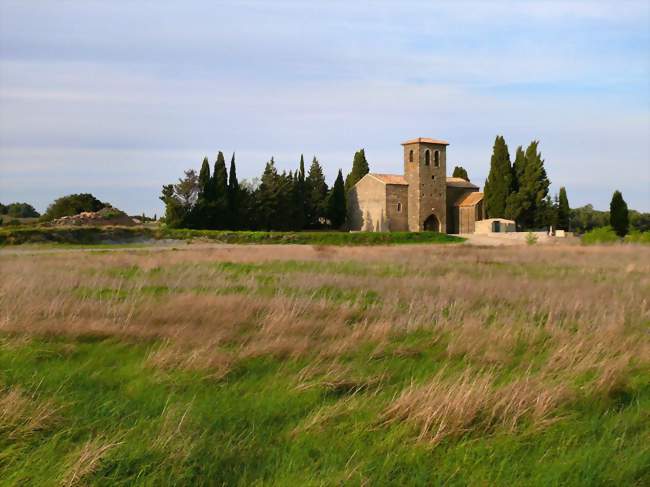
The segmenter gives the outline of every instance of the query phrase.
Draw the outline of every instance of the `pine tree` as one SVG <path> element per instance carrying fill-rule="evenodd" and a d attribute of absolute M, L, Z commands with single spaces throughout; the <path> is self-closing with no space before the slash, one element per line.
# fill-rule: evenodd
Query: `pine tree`
<path fill-rule="evenodd" d="M 346 192 L 352 188 L 359 180 L 369 172 L 369 166 L 366 158 L 364 149 L 361 149 L 355 153 L 353 160 L 352 168 L 351 172 L 347 176 L 345 182 L 345 190 Z"/>
<path fill-rule="evenodd" d="M 200 171 L 199 176 L 199 197 L 205 197 L 206 191 L 209 187 L 210 183 L 210 167 L 209 162 L 207 157 L 204 157 Z"/>
<path fill-rule="evenodd" d="M 331 226 L 336 229 L 340 229 L 344 224 L 346 216 L 346 196 L 345 187 L 341 170 L 339 170 L 333 187 L 328 198 L 328 202 L 327 215 L 331 223 Z"/>
<path fill-rule="evenodd" d="M 326 213 L 326 205 L 328 189 L 323 172 L 322 168 L 316 157 L 314 157 L 305 181 L 306 191 L 306 207 L 307 225 L 314 227 L 321 226 L 321 218 L 325 217 Z"/>
<path fill-rule="evenodd" d="M 455 166 L 452 175 L 452 177 L 459 178 L 461 178 L 469 182 L 470 180 L 467 171 L 461 166 Z"/>
<path fill-rule="evenodd" d="M 613 195 L 610 205 L 610 224 L 611 226 L 619 237 L 623 237 L 629 232 L 629 215 L 627 203 L 624 200 L 620 191 L 616 190 Z"/>
<path fill-rule="evenodd" d="M 559 191 L 557 215 L 557 227 L 558 229 L 567 231 L 570 230 L 570 208 L 565 187 L 561 187 Z"/>
<path fill-rule="evenodd" d="M 506 212 L 506 205 L 507 199 L 511 191 L 512 177 L 512 171 L 509 153 L 505 140 L 502 136 L 497 136 L 494 143 L 493 152 L 491 159 L 490 171 L 484 188 L 487 216 L 493 218 L 504 217 Z"/>

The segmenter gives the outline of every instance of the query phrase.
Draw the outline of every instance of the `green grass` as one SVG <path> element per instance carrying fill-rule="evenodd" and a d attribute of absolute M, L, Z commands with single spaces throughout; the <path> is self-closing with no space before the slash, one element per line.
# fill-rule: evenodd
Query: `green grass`
<path fill-rule="evenodd" d="M 400 357 L 387 352 L 383 357 L 372 359 L 362 350 L 345 358 L 361 378 L 388 372 L 388 379 L 380 391 L 367 390 L 350 397 L 345 391 L 334 393 L 318 387 L 298 391 L 296 374 L 308 363 L 304 360 L 251 359 L 243 362 L 225 379 L 216 382 L 197 373 L 160 371 L 146 366 L 146 356 L 157 344 L 153 342 L 121 342 L 111 339 L 40 339 L 18 346 L 4 346 L 0 353 L 0 376 L 5 386 L 19 385 L 28 391 L 38 391 L 37 400 L 52 398 L 61 408 L 55 425 L 18 440 L 0 436 L 1 485 L 56 485 L 65 480 L 83 442 L 97 438 L 100 444 L 114 444 L 92 476 L 99 485 L 269 485 L 359 484 L 364 478 L 372 485 L 437 485 L 447 482 L 453 485 L 584 485 L 595 484 L 626 485 L 648 481 L 647 412 L 650 408 L 650 385 L 639 375 L 629 398 L 622 405 L 611 400 L 579 402 L 563 412 L 565 418 L 543 431 L 527 426 L 513 434 L 498 430 L 488 436 L 472 436 L 443 443 L 433 450 L 412 440 L 405 425 L 381 426 L 376 417 L 393 396 L 409 381 L 427 377 L 440 367 L 444 348 L 425 332 L 415 332 L 394 343 L 391 348 L 415 347 L 420 352 Z M 317 422 L 310 428 L 303 428 L 317 410 L 341 406 L 339 413 Z M 345 409 L 346 400 L 355 407 Z"/>
<path fill-rule="evenodd" d="M 0 332 L 0 485 L 75 485 L 71 473 L 78 471 L 80 485 L 497 485 L 648 485 L 650 481 L 650 368 L 640 349 L 650 327 L 642 298 L 648 293 L 646 249 L 572 247 L 561 254 L 542 246 L 522 247 L 526 250 L 411 247 L 408 259 L 400 259 L 403 249 L 341 249 L 314 257 L 310 248 L 291 248 L 290 260 L 246 261 L 253 249 L 266 256 L 268 249 L 228 248 L 228 261 L 217 261 L 198 248 L 191 252 L 120 252 L 0 257 L 7 272 L 6 294 L 0 296 L 0 317 L 6 306 L 6 324 L 23 327 L 21 333 Z M 558 381 L 572 391 L 553 411 L 550 424 L 542 424 L 529 415 L 511 429 L 498 424 L 487 431 L 472 425 L 434 445 L 418 438 L 419 426 L 408 420 L 385 422 L 385 412 L 408 386 L 426 384 L 439 373 L 451 381 L 467 370 L 494 375 L 494 389 L 522 380 L 528 374 L 549 388 Z M 281 318 L 287 306 L 305 311 L 287 315 L 282 323 L 290 340 L 314 339 L 298 353 L 242 353 L 248 345 L 277 337 L 263 328 Z M 183 359 L 200 353 L 208 342 L 208 355 L 233 357 L 226 375 L 215 373 L 215 365 L 193 368 L 153 361 L 158 351 L 179 348 Z M 223 341 L 209 342 L 232 318 L 223 314 L 250 308 L 258 310 Z M 17 421 L 5 413 L 7 392 L 21 390 L 27 404 Z M 540 376 L 558 350 L 575 359 L 571 366 Z M 353 344 L 327 355 L 327 343 L 337 343 L 327 331 L 357 337 Z M 74 468 L 83 451 L 106 449 L 96 462 Z M 46 403 L 54 415 L 30 428 L 37 405 Z M 453 278 L 462 284 L 450 299 L 436 300 Z M 611 369 L 619 382 L 600 390 L 595 383 Z M 587 351 L 573 353 L 583 340 L 595 348 L 596 359 Z M 394 325 L 382 339 L 372 333 L 386 324 Z M 199 309 L 202 325 L 184 319 Z M 413 311 L 413 321 L 399 326 L 401 315 Z M 170 317 L 166 304 L 180 298 Z M 584 369 L 575 366 L 583 359 L 594 364 Z M 221 302 L 235 302 L 237 307 L 214 307 Z M 627 332 L 613 335 L 609 328 L 618 326 Z M 330 366 L 345 371 L 339 375 L 327 373 Z M 86 324 L 105 327 L 78 331 Z M 66 318 L 79 327 L 68 331 Z M 427 305 L 432 313 L 417 315 Z M 461 347 L 473 340 L 475 349 Z M 499 330 L 512 330 L 504 339 Z M 16 421 L 23 429 L 11 431 Z M 496 349 L 496 357 L 483 354 Z"/>
<path fill-rule="evenodd" d="M 16 245 L 30 243 L 49 244 L 96 245 L 103 244 L 111 247 L 115 245 L 105 242 L 130 243 L 141 241 L 166 239 L 191 241 L 196 239 L 233 244 L 300 244 L 323 245 L 378 245 L 432 243 L 458 243 L 464 241 L 464 238 L 433 232 L 387 232 L 383 233 L 371 232 L 284 232 L 228 231 L 180 229 L 142 227 L 16 227 L 12 228 L 0 228 L 0 245 Z"/>

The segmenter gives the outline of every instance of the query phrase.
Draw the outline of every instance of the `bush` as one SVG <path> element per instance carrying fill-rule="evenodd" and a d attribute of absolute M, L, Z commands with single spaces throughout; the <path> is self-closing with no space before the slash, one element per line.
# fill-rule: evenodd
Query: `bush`
<path fill-rule="evenodd" d="M 596 228 L 586 233 L 582 236 L 582 244 L 594 244 L 613 243 L 618 242 L 621 240 L 616 234 L 612 227 L 608 226 Z"/>
<path fill-rule="evenodd" d="M 624 239 L 625 243 L 630 243 L 650 245 L 650 231 L 641 232 L 632 230 Z"/>
<path fill-rule="evenodd" d="M 528 245 L 532 245 L 536 244 L 538 240 L 538 236 L 531 232 L 527 232 L 529 233 L 526 236 L 526 242 Z"/>
<path fill-rule="evenodd" d="M 61 197 L 54 201 L 48 208 L 46 212 L 43 216 L 43 220 L 47 221 L 63 217 L 76 215 L 82 212 L 95 212 L 100 210 L 109 205 L 100 201 L 91 194 L 87 193 L 85 194 L 74 194 Z"/>
<path fill-rule="evenodd" d="M 16 202 L 8 205 L 4 207 L 5 212 L 8 216 L 16 218 L 38 218 L 40 215 L 34 208 L 33 206 L 27 203 L 20 203 Z"/>

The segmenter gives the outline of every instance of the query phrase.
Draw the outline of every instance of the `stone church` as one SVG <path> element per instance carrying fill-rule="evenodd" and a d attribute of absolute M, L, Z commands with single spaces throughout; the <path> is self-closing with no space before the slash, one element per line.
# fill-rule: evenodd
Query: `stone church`
<path fill-rule="evenodd" d="M 402 143 L 404 156 L 404 175 L 368 173 L 348 192 L 348 219 L 351 231 L 436 231 L 450 233 L 473 233 L 475 229 L 475 222 L 485 218 L 483 195 L 477 186 L 461 178 L 446 177 L 446 149 L 449 144 L 445 141 L 428 138 L 418 138 Z"/>

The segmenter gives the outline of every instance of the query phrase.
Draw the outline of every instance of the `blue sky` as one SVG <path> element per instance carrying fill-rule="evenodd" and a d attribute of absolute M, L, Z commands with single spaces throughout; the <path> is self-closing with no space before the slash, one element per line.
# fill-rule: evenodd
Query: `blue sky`
<path fill-rule="evenodd" d="M 174 181 L 186 168 L 199 166 L 204 154 L 214 161 L 217 151 L 236 152 L 239 178 L 257 177 L 271 155 L 282 169 L 295 169 L 300 155 L 319 157 L 331 181 L 339 167 L 348 172 L 354 151 L 363 146 L 374 172 L 402 172 L 400 141 L 419 136 L 448 139 L 448 165 L 463 164 L 473 181 L 484 184 L 495 135 L 503 133 L 513 155 L 517 147 L 537 138 L 555 191 L 564 184 L 573 207 L 588 203 L 607 209 L 613 190 L 621 189 L 630 207 L 650 212 L 650 10 L 647 1 L 340 1 L 53 1 L 0 1 L 0 202 L 29 201 L 42 211 L 58 195 L 87 191 L 131 213 L 163 213 L 158 198 L 162 184 Z"/>

